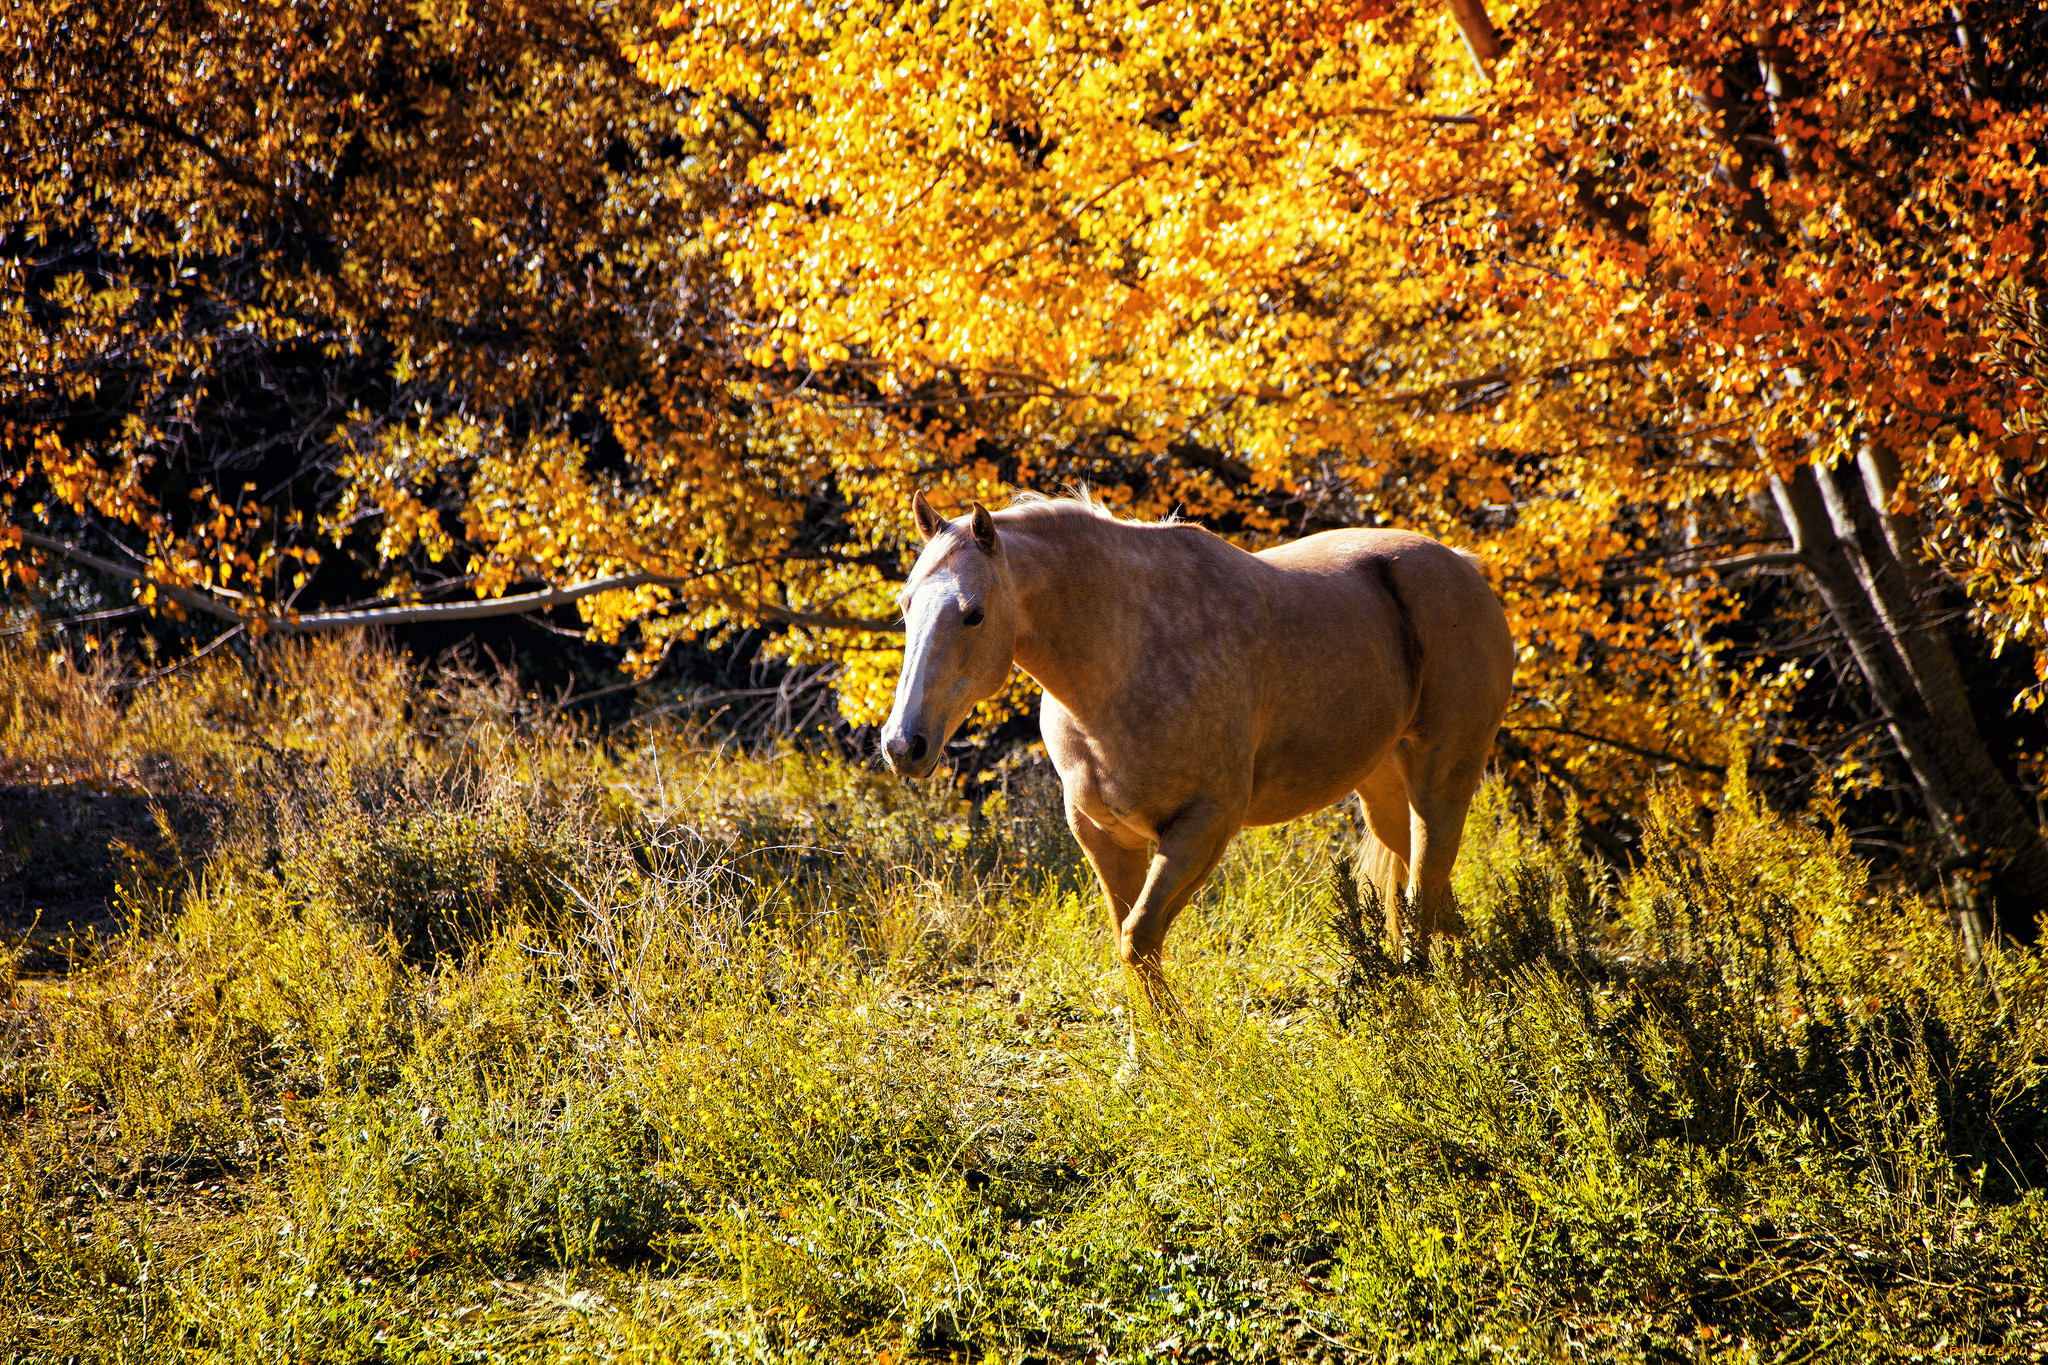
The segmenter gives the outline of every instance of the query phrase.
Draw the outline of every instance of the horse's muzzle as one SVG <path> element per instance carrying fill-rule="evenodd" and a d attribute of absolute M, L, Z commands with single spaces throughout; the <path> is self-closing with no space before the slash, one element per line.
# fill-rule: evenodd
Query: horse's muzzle
<path fill-rule="evenodd" d="M 885 736 L 883 744 L 884 757 L 893 771 L 907 779 L 918 779 L 929 775 L 936 766 L 940 755 L 939 746 L 933 745 L 923 733 Z"/>

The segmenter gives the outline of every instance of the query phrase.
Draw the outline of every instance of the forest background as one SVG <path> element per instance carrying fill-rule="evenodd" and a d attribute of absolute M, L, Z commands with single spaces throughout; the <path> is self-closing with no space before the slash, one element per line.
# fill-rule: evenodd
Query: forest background
<path fill-rule="evenodd" d="M 1126 516 L 1183 515 L 1251 547 L 1337 525 L 1405 525 L 1480 552 L 1507 607 L 1521 655 L 1500 764 L 1524 795 L 1576 804 L 1592 841 L 1625 862 L 1651 775 L 1710 794 L 1739 766 L 1787 809 L 1825 787 L 1847 802 L 1858 850 L 2027 940 L 2047 895 L 2044 694 L 2043 126 L 2048 124 L 2048 16 L 2028 3 L 1638 4 L 973 3 L 138 3 L 37 0 L 3 17 L 0 572 L 84 648 L 136 619 L 172 653 L 348 625 L 389 623 L 438 648 L 509 612 L 546 627 L 485 636 L 553 687 L 643 679 L 642 703 L 689 706 L 759 692 L 842 734 L 881 717 L 897 648 L 890 600 L 915 548 L 904 507 L 921 485 L 945 508 L 1085 484 Z M 976 739 L 1031 733 L 1024 689 L 983 710 Z"/>

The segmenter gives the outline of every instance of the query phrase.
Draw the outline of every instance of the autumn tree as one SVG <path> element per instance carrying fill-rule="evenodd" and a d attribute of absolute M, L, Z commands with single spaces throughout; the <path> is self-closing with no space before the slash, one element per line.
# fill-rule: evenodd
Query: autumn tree
<path fill-rule="evenodd" d="M 0 422 L 12 567 L 27 575 L 51 552 L 137 581 L 163 606 L 261 632 L 514 611 L 575 601 L 605 637 L 636 621 L 644 654 L 734 616 L 802 621 L 811 602 L 830 616 L 840 576 L 895 562 L 848 528 L 828 456 L 757 420 L 745 309 L 722 262 L 719 216 L 751 211 L 745 168 L 758 137 L 742 120 L 680 110 L 636 71 L 629 55 L 653 18 L 631 6 L 252 3 L 111 3 L 18 6 L 0 18 L 4 298 Z M 332 601 L 338 547 L 379 589 L 371 602 Z"/>

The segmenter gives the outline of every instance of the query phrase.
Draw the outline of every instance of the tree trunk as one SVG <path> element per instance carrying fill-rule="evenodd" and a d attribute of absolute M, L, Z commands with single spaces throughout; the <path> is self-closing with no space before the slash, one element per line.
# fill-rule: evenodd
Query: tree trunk
<path fill-rule="evenodd" d="M 1790 478 L 1772 477 L 1774 499 L 1833 621 L 1841 630 L 1918 788 L 1948 863 L 1986 874 L 1996 928 L 2027 944 L 2036 941 L 2038 915 L 2048 904 L 2048 844 L 2019 795 L 1995 765 L 1981 735 L 1938 613 L 1935 583 L 1918 554 L 1918 524 L 1887 511 L 1898 473 L 1888 451 L 1870 445 L 1853 464 L 1826 470 L 1800 465 Z"/>

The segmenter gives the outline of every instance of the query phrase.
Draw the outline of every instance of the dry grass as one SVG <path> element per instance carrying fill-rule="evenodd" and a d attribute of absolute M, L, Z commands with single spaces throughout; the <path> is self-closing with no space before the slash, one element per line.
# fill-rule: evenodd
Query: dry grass
<path fill-rule="evenodd" d="M 1397 970 L 1347 926 L 1372 916 L 1342 871 L 1349 836 L 1339 816 L 1246 837 L 1176 933 L 1173 969 L 1190 1018 L 1149 1045 L 1137 1084 L 1114 1080 L 1131 1020 L 1087 880 L 1046 785 L 1027 781 L 979 810 L 829 758 L 722 751 L 679 729 L 599 746 L 489 676 L 420 680 L 370 645 L 334 642 L 267 653 L 260 671 L 213 659 L 140 689 L 17 644 L 0 655 L 10 787 L 93 788 L 167 813 L 156 842 L 117 855 L 121 931 L 68 974 L 0 977 L 0 1340 L 23 1359 L 459 1360 L 629 1358 L 2034 1359 L 2045 1347 L 2048 971 L 2034 954 L 1996 959 L 2002 1004 L 1974 982 L 1926 909 L 1873 894 L 1827 826 L 1781 821 L 1734 794 L 1707 840 L 1676 807 L 1651 810 L 1648 861 L 1618 883 L 1488 792 L 1459 879 L 1473 934 L 1421 974 Z"/>

